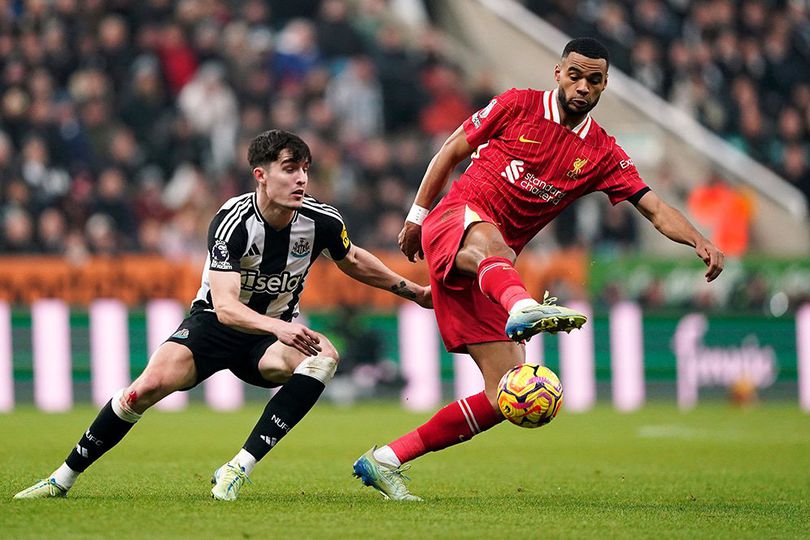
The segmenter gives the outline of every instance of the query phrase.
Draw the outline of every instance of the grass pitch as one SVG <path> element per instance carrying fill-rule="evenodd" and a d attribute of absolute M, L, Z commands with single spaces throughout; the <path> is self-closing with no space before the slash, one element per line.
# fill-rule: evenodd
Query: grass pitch
<path fill-rule="evenodd" d="M 209 479 L 213 470 L 236 453 L 264 405 L 255 402 L 238 413 L 213 413 L 198 405 L 182 413 L 149 412 L 120 445 L 101 459 L 77 482 L 67 499 L 14 501 L 10 497 L 57 467 L 96 413 L 86 406 L 68 414 L 48 415 L 27 408 L 0 417 L 0 537 L 5 538 L 455 538 L 807 538 L 810 533 L 810 417 L 791 404 L 769 404 L 753 410 L 738 410 L 722 404 L 704 405 L 684 415 L 670 405 L 650 405 L 636 414 L 622 415 L 604 406 L 586 415 L 561 414 L 552 424 L 534 431 L 503 424 L 465 444 L 414 461 L 411 490 L 426 499 L 424 503 L 389 503 L 351 477 L 351 462 L 375 442 L 381 444 L 425 420 L 428 416 L 406 413 L 394 404 L 367 405 L 346 409 L 321 404 L 258 466 L 235 504 L 211 501 Z"/>

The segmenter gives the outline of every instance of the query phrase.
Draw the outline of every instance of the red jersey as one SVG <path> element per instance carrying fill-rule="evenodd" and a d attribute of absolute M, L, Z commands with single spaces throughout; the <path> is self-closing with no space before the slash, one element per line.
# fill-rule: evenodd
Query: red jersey
<path fill-rule="evenodd" d="M 639 175 L 633 162 L 611 136 L 588 115 L 573 131 L 561 125 L 556 90 L 511 89 L 496 97 L 484 108 L 471 116 L 463 124 L 467 142 L 477 149 L 473 155 L 471 165 L 451 187 L 445 202 L 466 201 L 473 203 L 489 214 L 501 231 L 507 244 L 518 253 L 546 225 L 574 200 L 593 191 L 605 191 L 613 204 L 626 200 L 647 187 Z"/>

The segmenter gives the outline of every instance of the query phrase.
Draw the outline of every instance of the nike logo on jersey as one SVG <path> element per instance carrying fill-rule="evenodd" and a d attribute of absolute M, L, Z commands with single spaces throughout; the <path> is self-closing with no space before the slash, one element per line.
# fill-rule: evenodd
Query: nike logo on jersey
<path fill-rule="evenodd" d="M 523 143 L 535 144 L 539 144 L 542 142 L 541 141 L 529 139 L 527 138 L 522 134 L 521 134 L 518 140 Z"/>

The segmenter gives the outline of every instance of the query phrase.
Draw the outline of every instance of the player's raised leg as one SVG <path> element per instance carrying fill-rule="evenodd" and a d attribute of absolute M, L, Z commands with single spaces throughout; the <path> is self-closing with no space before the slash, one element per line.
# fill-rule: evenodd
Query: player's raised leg
<path fill-rule="evenodd" d="M 82 436 L 63 464 L 47 478 L 16 494 L 14 499 L 64 497 L 75 482 L 79 475 L 106 452 L 120 442 L 148 408 L 170 393 L 194 385 L 196 377 L 196 370 L 190 350 L 184 346 L 166 341 L 153 355 L 144 371 L 129 387 L 119 390 L 100 411 L 96 418 Z"/>
<path fill-rule="evenodd" d="M 503 417 L 498 410 L 496 396 L 498 383 L 505 372 L 524 361 L 526 349 L 520 344 L 507 341 L 468 345 L 467 349 L 481 370 L 485 384 L 484 391 L 449 404 L 441 409 L 427 422 L 413 431 L 380 448 L 372 448 L 357 460 L 354 465 L 355 476 L 360 478 L 364 484 L 375 488 L 387 498 L 398 500 L 422 500 L 409 493 L 402 474 L 404 464 L 426 453 L 440 450 L 469 440 L 477 434 L 487 430 L 501 422 Z"/>
<path fill-rule="evenodd" d="M 218 500 L 236 500 L 242 488 L 256 464 L 309 412 L 324 391 L 326 385 L 333 377 L 339 360 L 338 353 L 326 337 L 319 335 L 322 351 L 316 356 L 306 357 L 300 352 L 279 342 L 268 347 L 258 364 L 260 374 L 265 380 L 283 385 L 270 401 L 241 449 L 231 460 L 217 469 L 212 478 L 212 497 Z"/>
<path fill-rule="evenodd" d="M 556 298 L 545 295 L 542 304 L 532 299 L 514 266 L 516 256 L 513 250 L 506 245 L 500 232 L 494 224 L 485 222 L 471 224 L 455 259 L 455 268 L 468 275 L 476 275 L 479 288 L 490 300 L 503 306 L 509 314 L 505 329 L 506 336 L 516 341 L 526 340 L 540 332 L 554 333 L 579 328 L 587 321 L 586 316 L 572 309 L 556 305 Z"/>

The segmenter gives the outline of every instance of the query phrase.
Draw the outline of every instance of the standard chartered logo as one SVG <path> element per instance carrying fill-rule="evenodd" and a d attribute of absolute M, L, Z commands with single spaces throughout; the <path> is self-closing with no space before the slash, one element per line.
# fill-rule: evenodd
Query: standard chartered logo
<path fill-rule="evenodd" d="M 524 171 L 524 162 L 521 160 L 512 160 L 507 167 L 500 175 L 505 178 L 510 181 L 509 182 L 514 184 Z"/>

